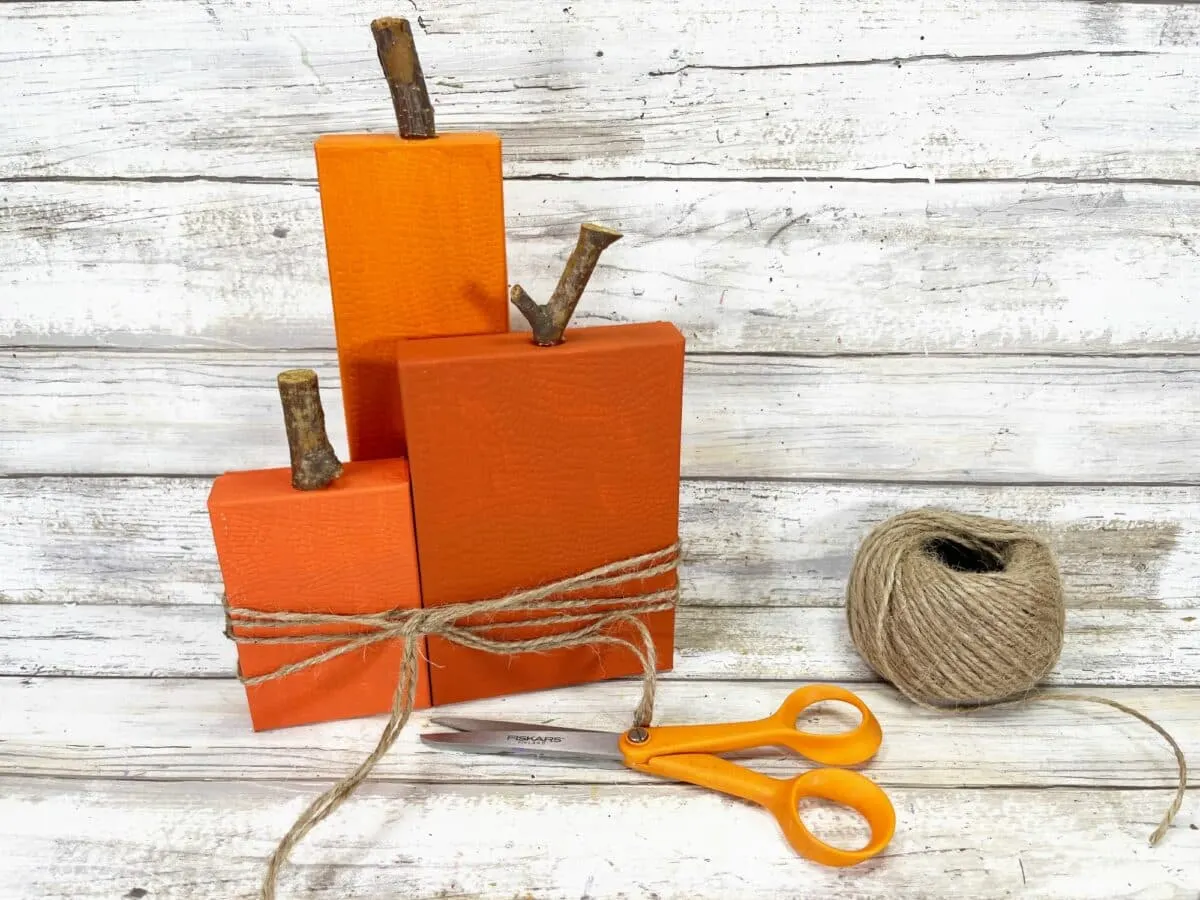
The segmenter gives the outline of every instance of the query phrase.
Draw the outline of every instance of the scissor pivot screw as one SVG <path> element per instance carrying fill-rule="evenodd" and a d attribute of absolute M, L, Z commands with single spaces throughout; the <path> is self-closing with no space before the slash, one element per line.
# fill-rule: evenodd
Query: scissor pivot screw
<path fill-rule="evenodd" d="M 626 734 L 627 739 L 632 743 L 639 744 L 646 742 L 649 738 L 649 733 L 644 727 L 636 727 L 629 730 Z"/>

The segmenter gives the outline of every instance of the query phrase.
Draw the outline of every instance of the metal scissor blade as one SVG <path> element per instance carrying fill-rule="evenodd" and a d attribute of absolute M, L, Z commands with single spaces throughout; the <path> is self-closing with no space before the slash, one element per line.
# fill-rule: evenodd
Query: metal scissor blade
<path fill-rule="evenodd" d="M 468 732 L 491 731 L 540 731 L 603 734 L 609 733 L 596 730 L 505 721 L 449 716 L 451 717 L 434 717 L 429 720 L 432 725 Z"/>
<path fill-rule="evenodd" d="M 619 745 L 619 734 L 601 732 L 523 730 L 428 733 L 420 735 L 422 742 L 437 748 L 464 752 L 511 755 L 536 758 L 590 760 L 624 760 Z"/>
<path fill-rule="evenodd" d="M 459 732 L 475 733 L 488 732 L 554 732 L 574 734 L 599 735 L 614 738 L 614 733 L 605 731 L 507 721 L 448 716 L 430 718 L 429 723 L 436 726 L 453 729 Z M 759 747 L 746 750 L 717 754 L 731 760 L 744 759 L 787 759 L 792 757 L 786 749 L 777 747 Z M 456 749 L 466 752 L 479 752 L 496 753 L 501 751 L 493 749 L 479 749 L 464 746 L 444 749 Z M 435 737 L 438 744 L 450 743 L 445 734 L 435 733 L 430 737 Z M 614 758 L 620 758 L 618 753 Z"/>

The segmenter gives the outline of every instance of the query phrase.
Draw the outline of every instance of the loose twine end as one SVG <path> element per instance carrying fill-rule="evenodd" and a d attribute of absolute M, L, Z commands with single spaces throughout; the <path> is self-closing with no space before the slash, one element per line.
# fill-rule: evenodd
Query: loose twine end
<path fill-rule="evenodd" d="M 651 633 L 642 616 L 675 609 L 679 594 L 677 577 L 669 588 L 629 594 L 611 589 L 676 573 L 680 556 L 679 542 L 661 550 L 625 559 L 546 585 L 482 601 L 360 615 L 262 611 L 226 605 L 226 635 L 240 645 L 329 644 L 328 649 L 258 676 L 238 676 L 247 687 L 275 680 L 384 641 L 403 641 L 402 662 L 390 714 L 374 749 L 353 772 L 315 799 L 301 814 L 270 856 L 259 900 L 274 900 L 280 873 L 295 845 L 353 794 L 396 741 L 412 714 L 418 681 L 420 637 L 436 636 L 468 648 L 503 655 L 600 645 L 620 646 L 632 652 L 643 669 L 641 696 L 633 715 L 633 725 L 644 727 L 652 722 L 657 682 L 657 657 Z M 569 630 L 527 638 L 500 639 L 490 635 L 491 630 L 535 626 L 541 629 L 565 626 Z M 524 612 L 528 619 L 467 625 L 461 623 L 474 616 Z M 322 630 L 301 635 L 285 633 L 299 625 Z M 614 632 L 631 629 L 634 640 Z M 586 590 L 587 599 L 568 596 Z M 347 625 L 367 629 L 346 633 Z"/>
<path fill-rule="evenodd" d="M 1188 769 L 1186 759 L 1179 745 L 1169 732 L 1150 717 L 1126 705 L 1102 696 L 1077 693 L 1043 691 L 1032 694 L 1026 699 L 1012 702 L 1036 702 L 1047 701 L 1090 702 L 1105 705 L 1129 715 L 1143 722 L 1161 736 L 1171 748 L 1176 759 L 1178 776 L 1176 788 L 1174 796 L 1158 825 L 1149 837 L 1148 845 L 1153 848 L 1164 838 L 1182 806 L 1188 786 Z"/>
<path fill-rule="evenodd" d="M 1025 705 L 1040 702 L 1087 702 L 1105 705 L 1137 719 L 1147 725 L 1164 739 L 1173 752 L 1177 767 L 1177 779 L 1173 797 L 1158 824 L 1148 839 L 1148 846 L 1155 847 L 1160 843 L 1172 826 L 1186 796 L 1189 777 L 1187 762 L 1181 747 L 1166 729 L 1150 717 L 1131 707 L 1103 696 L 1070 692 L 1041 690 L 1035 689 L 1014 698 L 975 704 L 942 705 L 930 703 L 918 696 L 910 694 L 900 685 L 892 685 L 903 695 L 917 706 L 937 713 L 953 715 L 964 715 L 1008 705 Z"/>

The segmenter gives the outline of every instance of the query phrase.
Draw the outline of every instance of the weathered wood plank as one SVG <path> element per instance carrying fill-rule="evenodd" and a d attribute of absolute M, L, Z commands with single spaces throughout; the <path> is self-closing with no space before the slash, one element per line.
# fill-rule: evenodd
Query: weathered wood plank
<path fill-rule="evenodd" d="M 338 778 L 357 765 L 377 740 L 383 716 L 254 734 L 249 726 L 242 687 L 232 680 L 0 678 L 0 708 L 5 709 L 5 739 L 0 745 L 0 770 L 8 776 L 222 781 Z M 1099 705 L 1051 703 L 992 710 L 967 717 L 936 715 L 905 702 L 890 688 L 866 684 L 855 688 L 882 724 L 886 741 L 868 767 L 872 779 L 889 786 L 923 787 L 1053 786 L 1169 788 L 1176 784 L 1175 762 L 1168 746 L 1142 723 Z M 630 684 L 602 683 L 445 707 L 440 713 L 619 731 L 627 727 L 636 692 Z M 529 779 L 528 762 L 503 756 L 467 757 L 431 749 L 418 740 L 432 713 L 418 712 L 371 779 L 434 782 L 522 783 Z M 654 720 L 665 725 L 752 719 L 769 714 L 798 683 L 779 684 L 675 681 L 659 691 Z M 1103 689 L 1099 695 L 1124 703 L 1156 719 L 1187 751 L 1200 747 L 1200 688 Z M 582 772 L 568 763 L 546 760 L 537 767 L 538 782 L 645 783 L 642 776 L 621 766 Z M 856 718 L 836 706 L 804 717 L 804 729 L 835 731 L 852 727 Z M 779 778 L 796 773 L 796 758 L 782 753 L 755 760 L 754 767 Z"/>
<path fill-rule="evenodd" d="M 0 676 L 232 677 L 235 670 L 235 647 L 223 636 L 223 614 L 214 606 L 121 606 L 0 604 Z M 678 611 L 674 679 L 790 679 L 873 681 L 875 677 L 850 644 L 842 608 L 694 607 L 683 605 Z M 1047 683 L 1119 686 L 1200 686 L 1200 608 L 1185 609 L 1071 610 L 1063 654 Z"/>
<path fill-rule="evenodd" d="M 627 235 L 605 258 L 576 317 L 579 324 L 667 318 L 682 327 L 692 352 L 999 352 L 1168 353 L 1200 350 L 1200 305 L 1191 301 L 1200 239 L 1200 188 L 1138 185 L 942 184 L 573 183 L 519 180 L 506 185 L 511 280 L 524 282 L 536 297 L 550 294 L 580 221 L 599 219 Z M 7 185 L 0 195 L 0 340 L 8 344 L 185 348 L 332 348 L 334 343 L 321 216 L 314 185 L 199 183 L 37 183 Z M 514 310 L 514 327 L 527 328 Z"/>
<path fill-rule="evenodd" d="M 1200 179 L 1191 130 L 1200 109 L 1200 13 L 1188 2 L 1150 7 L 1023 0 L 913 5 L 905 0 L 779 4 L 750 0 L 730 4 L 677 0 L 648 7 L 631 0 L 584 11 L 584 4 L 545 5 L 528 0 L 496 10 L 461 1 L 406 10 L 422 27 L 421 47 L 443 130 L 498 130 L 506 141 L 506 170 L 513 175 L 622 176 L 758 175 L 967 178 L 1054 177 Z M 160 1 L 129 4 L 38 3 L 0 6 L 0 74 L 10 97 L 0 141 L 0 176 L 204 176 L 313 177 L 312 140 L 319 133 L 394 128 L 363 12 L 350 0 L 183 4 Z"/>
<path fill-rule="evenodd" d="M 1200 409 L 1200 359 L 1142 357 L 1125 359 L 900 357 L 799 358 L 691 357 L 686 375 L 682 470 L 685 476 L 1008 482 L 1167 482 L 1196 480 L 1200 435 L 1194 424 Z M 310 364 L 320 372 L 334 446 L 346 447 L 334 353 L 324 350 L 301 353 L 149 353 L 10 351 L 0 355 L 0 474 L 201 474 L 287 464 L 274 377 L 280 369 Z"/>
<path fill-rule="evenodd" d="M 779 836 L 776 823 L 759 809 L 697 789 L 669 784 L 541 787 L 535 781 L 520 785 L 423 786 L 370 783 L 298 847 L 280 883 L 280 896 L 344 900 L 370 897 L 625 898 L 756 900 L 763 897 L 824 898 L 849 891 L 864 899 L 919 896 L 1060 898 L 1068 887 L 1072 898 L 1110 900 L 1115 896 L 1193 900 L 1200 885 L 1200 838 L 1192 799 L 1163 845 L 1149 849 L 1145 839 L 1167 798 L 1164 791 L 1009 790 L 891 790 L 898 813 L 897 834 L 881 858 L 848 871 L 818 866 L 797 857 Z M 110 900 L 115 897 L 254 897 L 273 846 L 321 785 L 219 783 L 67 782 L 7 777 L 0 801 L 0 896 L 69 900 Z M 805 808 L 802 815 L 819 836 L 838 845 L 856 846 L 865 836 L 856 819 L 831 808 Z"/>
<path fill-rule="evenodd" d="M 1192 0 L 932 0 L 920 11 L 898 0 L 809 0 L 803 12 L 804 29 L 797 28 L 798 15 L 764 0 L 731 0 L 720 7 L 668 0 L 651 9 L 630 0 L 612 0 L 605 11 L 585 5 L 556 8 L 553 19 L 533 0 L 512 0 L 502 9 L 453 0 L 424 6 L 414 1 L 406 14 L 419 22 L 419 40 L 458 48 L 446 40 L 482 34 L 496 36 L 498 44 L 541 46 L 552 36 L 573 38 L 557 52 L 579 64 L 595 49 L 585 39 L 601 35 L 606 43 L 621 35 L 673 33 L 672 51 L 694 65 L 731 65 L 740 53 L 754 54 L 752 63 L 765 66 L 787 52 L 799 63 L 829 61 L 829 46 L 848 59 L 894 59 L 935 52 L 970 56 L 1099 50 L 1149 50 L 1190 45 L 1200 20 Z M 341 51 L 364 57 L 360 33 L 369 15 L 350 0 L 265 0 L 247 9 L 230 0 L 206 0 L 211 29 L 230 31 L 244 25 L 258 25 L 259 34 L 239 35 L 240 40 L 270 42 L 282 27 L 326 31 Z M 109 10 L 88 9 L 88 0 L 3 0 L 8 18 L 40 20 L 48 24 L 90 16 L 115 17 L 117 9 L 160 20 L 162 0 L 98 0 L 114 4 Z M 651 52 L 639 42 L 628 38 L 605 54 Z M 177 12 L 180 20 L 197 25 L 203 17 L 182 7 Z M 150 40 L 152 27 L 124 26 Z M 530 34 L 530 22 L 547 29 Z"/>
<path fill-rule="evenodd" d="M 847 575 L 860 542 L 871 527 L 908 508 L 939 506 L 1026 522 L 1043 534 L 1058 557 L 1070 608 L 1191 608 L 1200 578 L 1200 487 L 1036 487 L 687 481 L 681 485 L 682 593 L 689 606 L 842 606 Z M 205 506 L 211 480 L 196 478 L 50 478 L 0 478 L 0 600 L 19 603 L 148 604 L 219 604 L 222 587 Z"/>

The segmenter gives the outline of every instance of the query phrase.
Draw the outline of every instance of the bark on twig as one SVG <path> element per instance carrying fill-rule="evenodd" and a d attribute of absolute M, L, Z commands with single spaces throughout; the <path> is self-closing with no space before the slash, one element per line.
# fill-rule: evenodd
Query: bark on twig
<path fill-rule="evenodd" d="M 277 377 L 291 459 L 292 485 L 299 490 L 313 490 L 324 488 L 342 474 L 342 466 L 328 439 L 316 372 L 310 369 L 295 369 L 282 372 Z"/>
<path fill-rule="evenodd" d="M 545 304 L 537 304 L 519 284 L 512 285 L 510 299 L 532 326 L 534 342 L 541 346 L 550 346 L 562 343 L 563 335 L 603 250 L 622 237 L 619 232 L 597 225 L 588 223 L 581 226 L 578 240 L 550 300 Z"/>
<path fill-rule="evenodd" d="M 376 44 L 378 57 L 390 90 L 400 135 L 405 138 L 431 138 L 436 136 L 434 112 L 427 90 L 410 23 L 404 18 L 386 17 L 374 20 L 370 25 Z"/>

